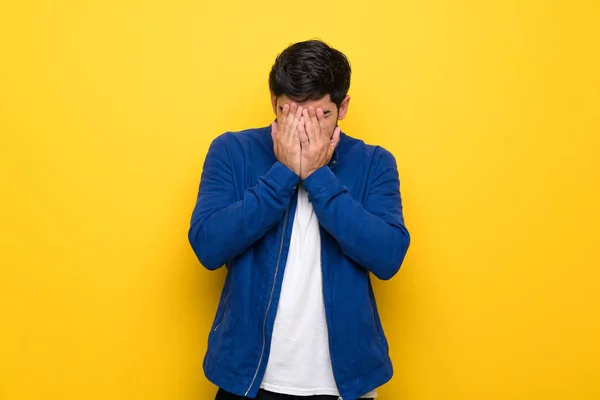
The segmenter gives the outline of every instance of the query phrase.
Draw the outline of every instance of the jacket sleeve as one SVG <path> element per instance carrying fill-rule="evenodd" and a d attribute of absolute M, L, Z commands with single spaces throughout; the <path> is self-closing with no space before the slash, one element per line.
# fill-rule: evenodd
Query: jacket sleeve
<path fill-rule="evenodd" d="M 299 179 L 296 174 L 280 162 L 275 162 L 268 172 L 260 178 L 257 185 L 246 190 L 241 200 L 236 200 L 235 191 L 235 180 L 228 149 L 225 142 L 226 134 L 214 140 L 209 149 L 204 165 L 196 204 L 192 216 L 188 237 L 192 248 L 203 266 L 210 270 L 217 269 L 252 245 L 280 220 L 289 203 Z"/>
<path fill-rule="evenodd" d="M 312 173 L 303 183 L 308 193 L 318 219 L 323 228 L 336 239 L 342 250 L 346 255 L 381 279 L 386 280 L 394 276 L 402 264 L 410 243 L 409 233 L 404 224 L 399 186 L 399 178 L 395 160 L 392 154 L 378 146 L 374 159 L 375 171 L 364 206 L 352 198 L 346 187 L 341 184 L 333 172 L 326 166 Z"/>

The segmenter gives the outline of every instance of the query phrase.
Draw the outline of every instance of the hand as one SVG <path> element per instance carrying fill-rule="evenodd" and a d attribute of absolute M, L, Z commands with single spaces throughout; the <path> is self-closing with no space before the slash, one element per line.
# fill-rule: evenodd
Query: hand
<path fill-rule="evenodd" d="M 277 122 L 272 122 L 272 135 L 274 146 L 274 152 L 278 161 L 285 165 L 295 173 L 300 176 L 301 154 L 301 150 L 297 127 L 301 118 L 303 109 L 295 103 L 290 104 L 284 104 L 282 112 L 281 119 L 278 126 Z"/>
<path fill-rule="evenodd" d="M 301 162 L 300 179 L 305 179 L 318 169 L 328 164 L 339 141 L 340 137 L 340 128 L 336 127 L 331 137 L 324 128 L 325 122 L 325 117 L 321 107 L 315 110 L 313 106 L 303 110 L 302 117 L 298 126 L 298 132 L 301 148 Z"/>

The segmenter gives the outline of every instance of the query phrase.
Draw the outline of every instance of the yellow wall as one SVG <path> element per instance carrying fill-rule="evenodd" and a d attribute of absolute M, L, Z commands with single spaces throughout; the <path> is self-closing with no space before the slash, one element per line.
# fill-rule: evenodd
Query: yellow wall
<path fill-rule="evenodd" d="M 397 374 L 380 392 L 380 399 L 600 399 L 599 245 L 600 205 L 600 3 L 596 1 L 475 1 L 457 0 L 281 2 L 125 1 L 3 1 L 0 6 L 0 400 L 150 400 L 209 399 L 215 389 L 202 377 L 201 362 L 223 275 L 202 270 L 188 245 L 186 233 L 204 157 L 211 140 L 222 131 L 267 125 L 272 118 L 266 84 L 268 71 L 277 53 L 292 42 L 319 36 L 347 53 L 354 67 L 350 114 L 341 126 L 347 133 L 388 148 L 398 157 L 407 223 L 414 240 L 400 275 L 389 282 L 375 284 Z"/>

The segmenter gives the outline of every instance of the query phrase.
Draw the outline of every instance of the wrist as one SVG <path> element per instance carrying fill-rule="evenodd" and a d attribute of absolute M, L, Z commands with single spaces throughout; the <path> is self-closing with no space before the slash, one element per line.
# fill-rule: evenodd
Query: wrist
<path fill-rule="evenodd" d="M 308 176 L 302 180 L 302 184 L 307 191 L 310 196 L 314 196 L 326 187 L 336 182 L 339 182 L 336 176 L 327 165 L 319 168 L 314 171 Z"/>
<path fill-rule="evenodd" d="M 270 169 L 268 173 L 278 182 L 279 186 L 288 190 L 293 190 L 296 186 L 300 180 L 299 174 L 283 162 L 279 160 L 277 160 Z"/>
<path fill-rule="evenodd" d="M 287 160 L 282 158 L 282 159 L 277 158 L 276 161 L 276 163 L 280 163 L 296 175 L 299 176 L 300 176 L 300 170 L 299 166 L 295 166 L 294 163 L 290 162 Z"/>
<path fill-rule="evenodd" d="M 315 169 L 307 171 L 302 171 L 302 172 L 300 176 L 302 180 L 303 180 L 307 179 L 310 175 L 316 171 Z"/>

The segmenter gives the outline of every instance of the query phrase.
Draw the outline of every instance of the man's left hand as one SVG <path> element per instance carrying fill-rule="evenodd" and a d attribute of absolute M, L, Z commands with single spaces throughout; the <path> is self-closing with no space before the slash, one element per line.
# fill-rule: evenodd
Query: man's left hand
<path fill-rule="evenodd" d="M 340 128 L 336 126 L 332 136 L 324 128 L 325 117 L 321 108 L 316 109 L 312 106 L 303 110 L 303 114 L 298 125 L 298 131 L 301 147 L 301 166 L 300 177 L 303 181 L 315 171 L 328 164 L 339 141 L 340 137 Z"/>

